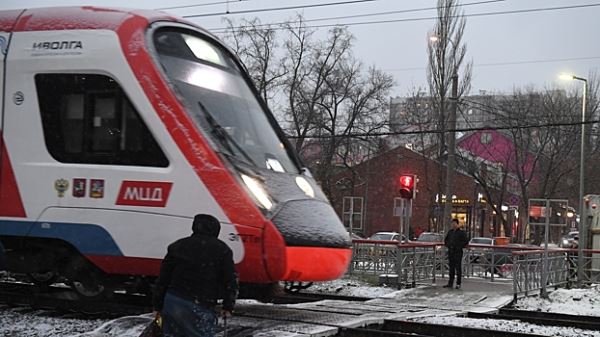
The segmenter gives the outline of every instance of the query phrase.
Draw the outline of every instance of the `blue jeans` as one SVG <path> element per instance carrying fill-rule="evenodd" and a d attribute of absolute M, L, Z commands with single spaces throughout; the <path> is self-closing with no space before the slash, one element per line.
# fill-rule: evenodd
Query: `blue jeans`
<path fill-rule="evenodd" d="M 163 337 L 214 337 L 218 319 L 216 312 L 213 310 L 197 304 L 191 301 L 179 297 L 168 291 L 165 296 L 162 314 Z"/>

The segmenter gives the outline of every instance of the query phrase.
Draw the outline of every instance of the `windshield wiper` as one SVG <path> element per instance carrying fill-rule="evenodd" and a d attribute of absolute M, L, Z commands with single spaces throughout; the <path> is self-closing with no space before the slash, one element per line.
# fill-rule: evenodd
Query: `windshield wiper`
<path fill-rule="evenodd" d="M 207 120 L 210 125 L 212 129 L 211 131 L 232 156 L 233 155 L 236 159 L 235 152 L 232 147 L 232 146 L 243 156 L 248 163 L 256 167 L 258 167 L 254 161 L 247 153 L 235 140 L 215 119 L 206 107 L 199 101 L 198 104 L 205 115 Z"/>

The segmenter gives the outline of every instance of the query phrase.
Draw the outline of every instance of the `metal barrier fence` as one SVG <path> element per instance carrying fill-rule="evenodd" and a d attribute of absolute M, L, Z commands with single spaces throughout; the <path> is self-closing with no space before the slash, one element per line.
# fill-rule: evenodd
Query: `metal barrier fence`
<path fill-rule="evenodd" d="M 349 271 L 350 274 L 363 274 L 380 276 L 392 283 L 396 283 L 398 287 L 407 286 L 415 286 L 417 282 L 424 282 L 422 281 L 434 282 L 436 275 L 435 271 L 442 261 L 439 255 L 440 246 L 435 244 L 423 244 L 417 243 L 399 244 L 393 241 L 353 240 L 353 256 Z"/>
<path fill-rule="evenodd" d="M 600 250 L 591 250 L 583 249 L 583 276 L 582 283 L 587 284 L 600 283 Z M 570 277 L 575 281 L 577 276 L 578 256 L 578 249 L 567 249 L 567 255 L 569 262 Z"/>
<path fill-rule="evenodd" d="M 547 267 L 544 261 L 544 250 L 522 251 L 517 251 L 513 252 L 513 293 L 515 302 L 521 294 L 527 295 L 532 292 L 542 291 L 542 295 L 548 287 L 557 287 L 566 285 L 571 281 L 570 276 L 570 267 L 566 250 L 548 250 Z M 544 272 L 544 268 L 547 268 L 547 273 Z"/>
<path fill-rule="evenodd" d="M 349 274 L 368 274 L 382 277 L 390 283 L 396 283 L 398 287 L 413 286 L 421 282 L 435 282 L 437 276 L 444 277 L 448 269 L 448 261 L 446 257 L 446 250 L 441 243 L 426 244 L 413 242 L 400 244 L 394 241 L 353 240 L 353 258 L 349 270 Z M 544 253 L 540 248 L 524 245 L 512 244 L 507 246 L 470 245 L 463 251 L 463 277 L 476 277 L 489 278 L 492 283 L 496 278 L 512 279 L 515 299 L 520 295 L 542 290 L 544 284 L 543 279 Z M 545 287 L 557 287 L 571 284 L 577 281 L 577 249 L 550 249 L 548 256 L 548 272 Z M 596 283 L 600 282 L 600 250 L 584 250 L 584 284 Z"/>

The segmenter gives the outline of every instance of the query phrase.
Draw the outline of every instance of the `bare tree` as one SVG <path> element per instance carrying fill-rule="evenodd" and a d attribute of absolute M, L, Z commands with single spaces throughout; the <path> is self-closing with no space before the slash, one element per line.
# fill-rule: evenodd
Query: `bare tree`
<path fill-rule="evenodd" d="M 436 143 L 437 134 L 431 132 L 431 125 L 436 125 L 436 117 L 431 108 L 431 98 L 423 88 L 413 88 L 408 96 L 395 104 L 394 112 L 396 115 L 390 117 L 394 124 L 390 126 L 394 131 L 408 133 L 392 136 L 388 141 L 394 146 L 399 145 L 408 147 L 415 151 L 423 153 L 422 160 L 424 170 L 418 173 L 425 177 L 430 177 L 438 170 L 437 165 L 431 165 L 431 161 L 426 152 Z M 419 190 L 423 190 L 428 195 L 434 195 L 440 191 L 437 188 L 437 184 L 434 179 L 428 179 L 431 183 L 420 185 Z M 435 227 L 436 221 L 436 217 L 434 212 L 429 212 L 428 226 L 427 230 L 437 232 L 440 230 Z M 426 207 L 426 209 L 431 210 L 437 206 L 435 199 L 430 198 L 427 205 L 422 206 L 414 204 L 414 207 Z"/>
<path fill-rule="evenodd" d="M 496 153 L 498 160 L 504 161 L 503 170 L 507 175 L 514 177 L 517 183 L 521 210 L 520 215 L 519 240 L 523 240 L 527 221 L 528 200 L 532 197 L 547 198 L 568 198 L 575 200 L 572 193 L 559 184 L 566 178 L 573 175 L 575 170 L 573 151 L 577 145 L 577 137 L 567 136 L 579 133 L 576 125 L 567 125 L 574 122 L 577 115 L 575 100 L 565 92 L 553 89 L 547 89 L 543 91 L 537 91 L 532 88 L 515 90 L 512 95 L 498 98 L 493 107 L 497 125 L 507 129 L 501 132 L 510 139 L 509 153 Z M 483 181 L 481 186 L 485 189 L 487 184 Z M 538 242 L 540 232 L 536 233 Z M 500 195 L 505 195 L 503 189 Z M 506 185 L 499 188 L 505 189 Z M 547 125 L 542 127 L 536 125 Z"/>
<path fill-rule="evenodd" d="M 437 20 L 432 31 L 428 33 L 429 42 L 427 46 L 428 59 L 427 76 L 431 98 L 432 110 L 437 113 L 437 131 L 445 130 L 447 123 L 447 113 L 451 84 L 451 79 L 454 74 L 459 74 L 458 98 L 468 91 L 470 87 L 472 68 L 471 61 L 464 64 L 467 48 L 466 43 L 462 40 L 466 23 L 463 12 L 459 10 L 459 0 L 438 0 L 437 9 Z M 439 157 L 443 157 L 445 150 L 445 133 L 439 131 Z"/>
<path fill-rule="evenodd" d="M 230 19 L 226 19 L 228 27 L 224 37 L 229 43 L 245 65 L 256 86 L 259 93 L 268 106 L 276 94 L 279 81 L 285 74 L 284 70 L 281 66 L 278 56 L 276 55 L 278 47 L 276 31 L 268 25 L 263 25 L 257 17 L 253 19 L 243 19 L 239 25 Z"/>
<path fill-rule="evenodd" d="M 446 152 L 445 130 L 448 126 L 450 119 L 447 113 L 450 102 L 449 98 L 453 77 L 458 77 L 459 71 L 463 64 L 467 48 L 463 38 L 466 21 L 463 13 L 459 8 L 459 0 L 437 0 L 437 20 L 432 31 L 429 32 L 428 57 L 427 77 L 430 91 L 432 110 L 438 113 L 436 126 L 439 136 L 438 152 L 437 157 L 441 160 Z M 464 66 L 460 76 L 460 81 L 457 85 L 457 98 L 469 90 L 471 77 L 471 63 L 467 62 Z M 445 230 L 449 227 L 452 202 L 452 197 L 448 195 L 443 214 L 437 219 L 436 224 L 442 224 Z M 438 183 L 438 191 L 446 190 L 446 193 L 452 194 L 453 181 L 441 174 Z M 448 155 L 448 176 L 454 169 L 454 139 L 450 140 L 452 148 Z M 454 132 L 449 135 L 454 138 Z M 453 125 L 457 122 L 452 119 Z"/>
<path fill-rule="evenodd" d="M 281 109 L 280 117 L 286 131 L 294 140 L 297 151 L 301 152 L 309 147 L 317 145 L 320 150 L 314 163 L 317 177 L 326 193 L 331 196 L 331 177 L 337 166 L 352 167 L 358 158 L 365 158 L 362 151 L 371 151 L 377 144 L 349 141 L 349 136 L 355 132 L 368 133 L 388 125 L 386 115 L 389 92 L 394 83 L 392 77 L 373 67 L 367 69 L 352 53 L 353 36 L 345 27 L 335 27 L 329 30 L 327 38 L 322 40 L 315 39 L 312 30 L 305 25 L 303 17 L 299 15 L 294 20 L 282 25 L 283 29 L 278 37 L 272 27 L 262 25 L 258 19 L 244 20 L 242 26 L 236 26 L 230 21 L 226 38 L 243 61 L 255 82 L 260 94 L 270 107 Z M 309 137 L 316 139 L 308 142 Z"/>
<path fill-rule="evenodd" d="M 365 75 L 361 72 L 362 64 L 356 60 L 349 54 L 334 71 L 334 75 L 327 78 L 325 82 L 327 90 L 318 104 L 320 114 L 317 118 L 317 133 L 327 137 L 326 142 L 322 143 L 323 153 L 317 173 L 326 193 L 330 192 L 331 183 L 330 178 L 335 172 L 333 165 L 338 158 L 342 160 L 345 166 L 355 165 L 358 158 L 365 159 L 364 153 L 352 153 L 350 157 L 346 153 L 354 146 L 344 146 L 342 140 L 347 139 L 354 133 L 369 133 L 379 130 L 388 124 L 387 119 L 387 98 L 393 85 L 393 78 L 372 66 Z M 346 162 L 347 158 L 352 158 L 352 162 Z"/>

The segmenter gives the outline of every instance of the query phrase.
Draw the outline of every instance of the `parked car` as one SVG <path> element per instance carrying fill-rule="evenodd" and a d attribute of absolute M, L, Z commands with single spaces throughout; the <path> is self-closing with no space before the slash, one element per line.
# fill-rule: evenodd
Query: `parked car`
<path fill-rule="evenodd" d="M 579 232 L 577 231 L 571 231 L 561 239 L 561 242 L 559 243 L 559 247 L 564 248 L 578 248 Z"/>
<path fill-rule="evenodd" d="M 492 246 L 495 244 L 495 240 L 493 238 L 483 237 L 474 237 L 469 241 L 469 245 L 475 244 L 476 245 L 483 245 Z"/>
<path fill-rule="evenodd" d="M 384 258 L 390 256 L 394 256 L 390 252 L 395 250 L 397 245 L 392 242 L 394 241 L 399 242 L 400 234 L 396 232 L 377 232 L 369 237 L 367 240 L 376 241 L 391 241 L 390 244 L 386 243 L 361 243 L 359 248 L 362 252 L 374 257 Z M 405 242 L 405 237 L 406 236 L 402 235 L 402 242 Z"/>
<path fill-rule="evenodd" d="M 473 237 L 469 242 L 469 253 L 470 263 L 475 264 L 481 264 L 490 263 L 487 259 L 490 251 L 494 245 L 496 241 L 492 238 L 484 237 Z"/>
<path fill-rule="evenodd" d="M 364 238 L 356 233 L 350 233 L 350 236 L 351 240 L 364 240 Z"/>
<path fill-rule="evenodd" d="M 491 265 L 493 260 L 494 269 L 494 273 L 502 277 L 504 272 L 503 271 L 502 266 L 505 265 L 513 264 L 513 251 L 532 249 L 539 249 L 539 247 L 534 245 L 524 244 L 512 244 L 512 243 L 505 246 L 496 246 L 490 249 L 486 250 L 485 255 L 485 260 L 481 261 L 481 263 L 485 263 Z M 492 270 L 488 267 L 488 271 Z"/>
<path fill-rule="evenodd" d="M 377 232 L 369 237 L 368 239 L 370 240 L 387 241 L 399 241 L 400 235 L 399 233 L 395 232 Z M 402 237 L 402 242 L 406 242 L 406 238 L 403 234 Z"/>
<path fill-rule="evenodd" d="M 439 242 L 444 242 L 444 235 L 439 233 L 428 232 L 424 232 L 422 233 L 421 233 L 417 240 L 417 242 L 428 242 L 432 243 Z"/>
<path fill-rule="evenodd" d="M 419 235 L 419 236 L 416 241 L 417 243 L 438 244 L 435 246 L 435 250 L 438 254 L 439 253 L 443 250 L 444 246 L 443 241 L 444 243 L 444 235 L 440 233 L 428 232 L 424 232 Z M 417 247 L 416 249 L 419 251 L 425 251 L 431 249 L 429 248 L 425 248 Z"/>

